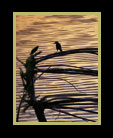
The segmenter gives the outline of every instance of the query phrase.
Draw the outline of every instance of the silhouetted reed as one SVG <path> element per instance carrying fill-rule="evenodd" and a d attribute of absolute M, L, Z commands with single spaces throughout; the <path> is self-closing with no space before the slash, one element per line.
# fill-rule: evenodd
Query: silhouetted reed
<path fill-rule="evenodd" d="M 72 54 L 80 52 L 86 52 L 94 54 L 96 54 L 97 50 L 97 49 L 92 48 L 88 49 L 89 48 L 85 49 L 81 49 L 75 50 L 64 51 L 60 53 L 56 53 L 45 56 L 43 57 L 37 58 L 35 57 L 41 53 L 41 51 L 37 52 L 36 53 L 37 48 L 35 51 L 32 52 L 31 50 L 31 55 L 27 58 L 26 63 L 22 62 L 18 57 L 17 60 L 25 67 L 26 71 L 27 72 L 23 72 L 23 71 L 20 67 L 20 75 L 22 80 L 23 88 L 24 86 L 23 93 L 23 94 L 21 98 L 19 106 L 18 105 L 17 116 L 16 120 L 18 123 L 19 119 L 19 116 L 22 105 L 24 107 L 23 112 L 24 112 L 30 107 L 32 107 L 33 108 L 39 122 L 47 122 L 44 112 L 45 109 L 49 109 L 54 110 L 60 113 L 65 113 L 63 114 L 69 115 L 74 117 L 79 118 L 85 121 L 90 121 L 94 122 L 94 120 L 82 117 L 81 116 L 70 113 L 63 109 L 67 109 L 78 110 L 83 111 L 95 114 L 97 114 L 97 112 L 90 110 L 84 109 L 86 108 L 90 108 L 90 105 L 95 106 L 93 107 L 97 108 L 98 102 L 97 94 L 87 94 L 83 93 L 76 88 L 73 84 L 65 79 L 64 79 L 57 77 L 52 78 L 55 79 L 62 80 L 66 82 L 70 85 L 75 89 L 75 93 L 69 94 L 65 94 L 49 95 L 39 98 L 40 96 L 35 97 L 35 88 L 34 90 L 35 81 L 41 78 L 42 79 L 52 79 L 48 77 L 43 77 L 43 74 L 46 73 L 53 73 L 76 74 L 80 74 L 91 75 L 96 76 L 98 72 L 93 70 L 87 69 L 86 69 L 79 67 L 65 65 L 62 64 L 62 66 L 66 66 L 71 67 L 71 68 L 65 69 L 60 68 L 62 69 L 57 68 L 51 69 L 51 66 L 61 66 L 61 65 L 52 65 L 40 66 L 36 64 L 47 59 L 52 58 L 58 56 L 64 56 L 68 54 Z M 73 107 L 73 105 L 87 105 L 87 107 Z M 36 76 L 38 72 L 42 72 L 41 73 L 37 78 Z M 40 69 L 40 67 L 47 67 L 47 69 Z M 74 69 L 72 69 L 72 67 L 74 67 Z"/>

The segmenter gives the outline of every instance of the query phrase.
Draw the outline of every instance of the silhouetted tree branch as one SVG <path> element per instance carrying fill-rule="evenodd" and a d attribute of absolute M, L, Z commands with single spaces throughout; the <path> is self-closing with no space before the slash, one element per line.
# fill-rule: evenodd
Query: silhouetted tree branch
<path fill-rule="evenodd" d="M 87 75 L 98 76 L 98 71 L 97 70 L 85 69 L 68 69 L 70 68 L 66 69 L 58 68 L 54 68 L 52 69 L 47 70 L 43 69 L 38 69 L 38 72 L 53 73 L 66 74 L 82 74 Z"/>
<path fill-rule="evenodd" d="M 72 50 L 64 51 L 57 53 L 50 54 L 46 56 L 41 57 L 37 59 L 36 63 L 38 63 L 48 59 L 60 56 L 65 56 L 70 54 L 81 53 L 85 53 L 96 54 L 97 56 L 98 48 L 85 48 L 83 49 L 76 49 Z"/>
<path fill-rule="evenodd" d="M 76 108 L 70 107 L 68 106 L 75 105 L 92 105 L 97 107 L 98 105 L 98 100 L 97 95 L 93 95 L 94 94 L 88 95 L 83 93 L 65 94 L 49 95 L 45 96 L 40 99 L 39 100 L 39 95 L 37 98 L 35 95 L 35 89 L 34 84 L 35 86 L 35 81 L 41 77 L 44 73 L 51 73 L 78 74 L 82 74 L 96 76 L 98 75 L 98 71 L 96 70 L 85 69 L 81 67 L 75 67 L 72 70 L 72 66 L 66 65 L 69 67 L 71 67 L 71 68 L 61 69 L 63 68 L 56 68 L 50 69 L 51 65 L 50 66 L 49 64 L 47 69 L 40 69 L 38 65 L 38 67 L 36 67 L 37 63 L 38 63 L 45 60 L 59 56 L 64 56 L 69 54 L 80 53 L 86 53 L 97 54 L 97 50 L 99 49 L 93 48 L 87 48 L 83 49 L 79 49 L 64 51 L 59 53 L 49 54 L 49 55 L 38 58 L 35 58 L 37 55 L 41 53 L 41 51 L 34 53 L 38 50 L 36 49 L 33 50 L 35 51 L 31 51 L 31 55 L 27 58 L 26 63 L 22 62 L 18 57 L 17 60 L 25 66 L 26 72 L 24 73 L 20 67 L 20 73 L 23 84 L 24 90 L 24 92 L 19 105 L 17 115 L 17 121 L 19 121 L 19 115 L 21 106 L 24 101 L 26 104 L 26 105 L 23 110 L 24 112 L 31 106 L 32 106 L 39 121 L 40 122 L 47 122 L 44 112 L 45 109 L 49 109 L 53 110 L 69 115 L 79 118 L 85 121 L 93 121 L 94 123 L 94 120 L 89 119 L 73 114 L 70 113 L 62 109 L 72 109 L 84 111 L 97 114 L 98 113 L 91 110 L 87 110 L 82 107 L 80 108 Z M 58 79 L 63 80 L 67 82 L 73 86 L 76 90 L 76 88 L 73 84 L 66 80 L 61 78 L 56 78 L 55 76 L 55 79 Z M 37 78 L 36 76 L 38 72 L 42 72 Z M 44 79 L 48 79 L 50 78 L 46 78 Z M 79 97 L 82 96 L 81 98 Z M 83 103 L 86 102 L 88 103 Z"/>

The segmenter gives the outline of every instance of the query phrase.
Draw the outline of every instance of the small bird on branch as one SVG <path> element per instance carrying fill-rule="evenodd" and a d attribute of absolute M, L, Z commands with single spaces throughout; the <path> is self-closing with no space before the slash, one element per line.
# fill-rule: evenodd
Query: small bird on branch
<path fill-rule="evenodd" d="M 35 47 L 31 50 L 30 56 L 31 55 L 33 54 L 38 50 L 39 46 L 37 46 Z"/>
<path fill-rule="evenodd" d="M 56 46 L 57 52 L 59 49 L 61 53 L 62 52 L 62 48 L 60 43 L 57 41 L 56 41 L 53 43 L 57 45 Z"/>

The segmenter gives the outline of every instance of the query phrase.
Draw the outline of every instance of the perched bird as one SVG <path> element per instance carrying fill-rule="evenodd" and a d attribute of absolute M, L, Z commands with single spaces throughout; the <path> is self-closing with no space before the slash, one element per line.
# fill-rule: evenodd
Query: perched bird
<path fill-rule="evenodd" d="M 30 56 L 31 55 L 37 51 L 39 47 L 40 46 L 37 46 L 35 47 L 31 50 Z"/>
<path fill-rule="evenodd" d="M 56 44 L 56 48 L 58 52 L 59 49 L 62 53 L 62 48 L 60 43 L 57 41 L 56 40 L 54 44 Z"/>

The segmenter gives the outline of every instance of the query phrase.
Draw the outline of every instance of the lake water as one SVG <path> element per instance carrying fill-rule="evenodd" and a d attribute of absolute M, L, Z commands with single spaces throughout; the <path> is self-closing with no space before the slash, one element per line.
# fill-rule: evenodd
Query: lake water
<path fill-rule="evenodd" d="M 16 18 L 16 56 L 24 62 L 29 55 L 32 48 L 38 45 L 42 52 L 39 56 L 45 56 L 49 54 L 56 53 L 56 48 L 54 42 L 59 41 L 62 45 L 63 51 L 74 49 L 85 48 L 98 48 L 98 16 L 96 15 L 40 15 L 17 15 Z M 77 89 L 84 93 L 91 94 L 98 94 L 98 76 L 85 75 L 81 74 L 59 74 L 45 73 L 42 77 L 48 77 L 52 79 L 40 79 L 36 81 L 35 86 L 36 95 L 40 95 L 40 97 L 47 95 L 71 93 L 74 93 L 75 91 L 72 86 L 65 82 L 66 81 L 54 79 L 56 77 L 65 79 L 69 81 L 78 88 Z M 88 69 L 98 70 L 98 55 L 87 53 L 78 53 L 74 54 L 70 54 L 62 57 L 61 56 L 50 59 L 40 62 L 40 66 L 43 65 L 52 65 L 63 64 L 72 66 L 81 67 Z M 48 122 L 84 122 L 84 120 L 67 115 L 51 110 L 45 110 L 46 117 Z M 23 88 L 22 83 L 19 72 L 19 67 L 25 70 L 20 63 L 16 60 L 16 103 L 17 107 L 18 107 Z M 37 122 L 37 119 L 32 108 L 29 108 L 24 115 L 21 111 L 19 121 L 30 122 Z M 98 114 L 89 113 L 84 111 L 78 111 L 70 110 L 71 113 L 90 119 L 97 121 L 98 119 Z M 92 106 L 88 109 L 98 112 L 98 108 L 91 105 Z M 66 68 L 66 66 L 58 66 L 58 68 Z M 50 68 L 55 68 L 54 66 Z"/>

